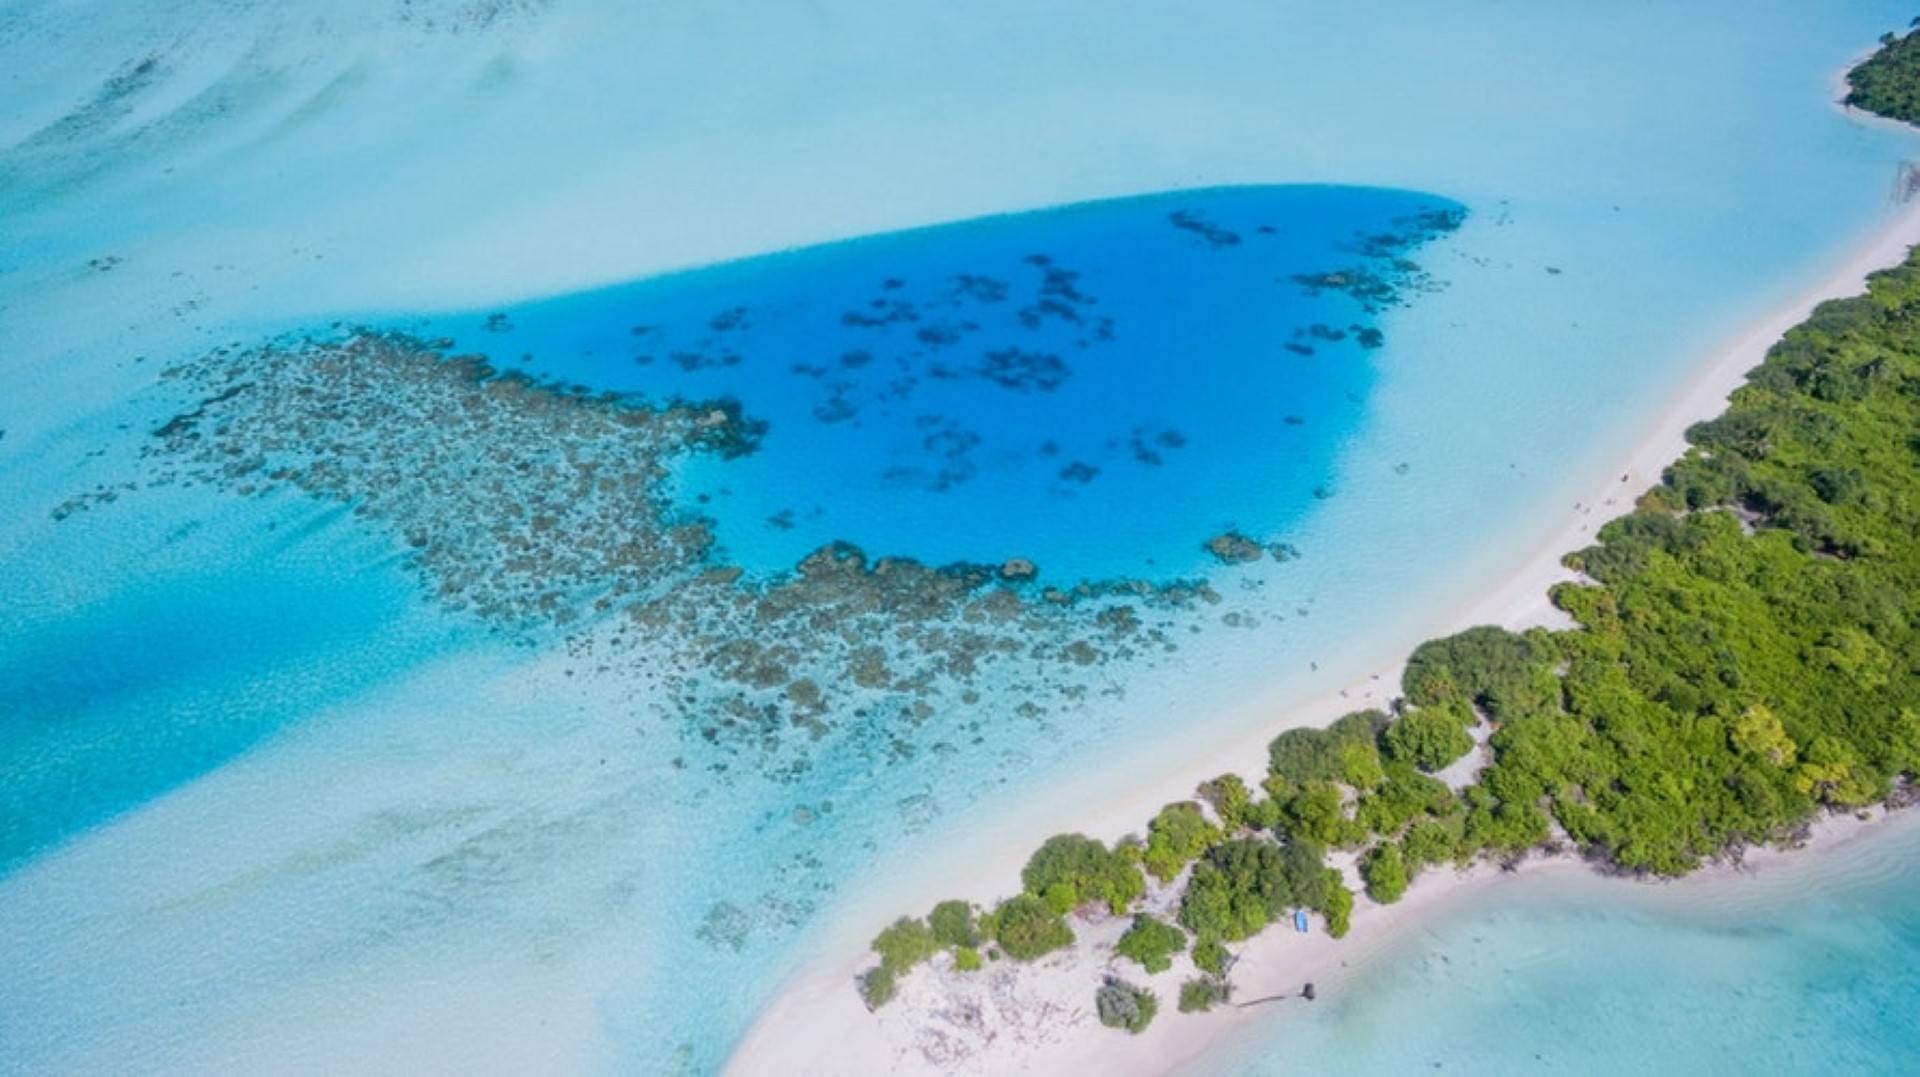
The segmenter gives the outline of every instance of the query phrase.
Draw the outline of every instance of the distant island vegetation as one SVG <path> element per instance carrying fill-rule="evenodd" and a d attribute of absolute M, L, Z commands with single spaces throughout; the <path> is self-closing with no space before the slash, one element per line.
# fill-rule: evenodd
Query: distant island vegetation
<path fill-rule="evenodd" d="M 1199 785 L 1193 801 L 1166 805 L 1139 835 L 1109 845 L 1075 833 L 1052 837 L 1029 859 L 1020 892 L 988 910 L 948 900 L 925 919 L 903 916 L 872 942 L 880 960 L 858 983 L 869 1007 L 885 1006 L 903 974 L 946 950 L 963 972 L 996 960 L 1032 961 L 1074 944 L 1070 915 L 1087 905 L 1134 917 L 1116 952 L 1152 974 L 1189 949 L 1200 976 L 1181 987 L 1178 1009 L 1198 1012 L 1229 998 L 1229 949 L 1300 909 L 1318 913 L 1331 935 L 1344 936 L 1356 898 L 1326 853 L 1352 852 L 1369 899 L 1391 904 L 1428 868 L 1570 851 L 1619 874 L 1677 876 L 1744 847 L 1792 837 L 1820 812 L 1906 804 L 1920 760 L 1920 275 L 1919 248 L 1901 265 L 1872 275 L 1866 294 L 1825 303 L 1774 346 L 1722 415 L 1688 431 L 1689 449 L 1629 514 L 1606 523 L 1595 545 L 1565 558 L 1584 578 L 1554 587 L 1551 598 L 1579 627 L 1518 633 L 1482 626 L 1417 648 L 1391 710 L 1354 712 L 1325 729 L 1291 728 L 1271 741 L 1267 774 L 1256 789 L 1231 773 Z M 1849 104 L 1908 121 L 1920 120 L 1920 31 L 1895 38 L 1849 74 Z M 1158 1011 L 1153 993 L 1111 977 L 1095 991 L 1101 1022 L 1138 1033 Z M 1474 750 L 1476 726 L 1486 731 L 1491 760 L 1459 791 L 1433 776 Z M 1171 924 L 1139 910 L 1150 888 L 1178 893 Z"/>
<path fill-rule="evenodd" d="M 1850 70 L 1847 75 L 1848 92 L 1844 100 L 1846 105 L 1909 123 L 1920 124 L 1920 30 L 1911 30 L 1904 38 L 1888 33 L 1880 39 L 1880 48 L 1870 57 Z M 1920 27 L 1920 18 L 1914 24 Z"/>

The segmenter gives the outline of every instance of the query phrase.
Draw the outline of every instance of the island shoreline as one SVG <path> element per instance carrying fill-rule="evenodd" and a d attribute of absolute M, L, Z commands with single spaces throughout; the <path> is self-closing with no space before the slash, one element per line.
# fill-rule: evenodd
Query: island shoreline
<path fill-rule="evenodd" d="M 887 1056 L 874 1022 L 854 991 L 854 977 L 872 961 L 863 942 L 891 914 L 955 896 L 986 904 L 1016 889 L 1020 866 L 1048 834 L 1077 830 L 1107 841 L 1139 830 L 1164 803 L 1191 798 L 1198 782 L 1228 772 L 1259 777 L 1265 770 L 1266 743 L 1287 728 L 1325 725 L 1349 711 L 1383 705 L 1398 696 L 1408 645 L 1392 661 L 1363 663 L 1366 672 L 1344 688 L 1316 695 L 1283 688 L 1236 708 L 1245 715 L 1173 766 L 1139 751 L 1118 770 L 1082 773 L 1021 801 L 1019 811 L 1000 811 L 908 881 L 875 888 L 819 933 L 819 944 L 757 1018 L 728 1061 L 729 1074 L 898 1072 L 904 1060 Z M 1718 415 L 1775 343 L 1823 302 L 1862 293 L 1869 274 L 1899 264 L 1920 241 L 1920 201 L 1893 210 L 1861 243 L 1842 251 L 1818 284 L 1745 325 L 1691 374 L 1628 451 L 1527 556 L 1493 585 L 1421 630 L 1415 642 L 1487 623 L 1513 630 L 1570 623 L 1548 596 L 1553 584 L 1576 578 L 1561 559 L 1591 544 L 1600 525 L 1626 512 L 1687 449 L 1686 430 Z M 1275 951 L 1287 951 L 1288 977 L 1311 979 L 1318 969 L 1358 964 L 1400 934 L 1396 927 L 1439 907 L 1465 888 L 1479 889 L 1504 873 L 1484 865 L 1463 873 L 1431 872 L 1395 907 L 1359 903 L 1353 935 L 1340 943 L 1318 935 L 1325 957 L 1305 957 L 1277 930 L 1247 943 L 1235 975 L 1264 986 Z M 1202 1055 L 1242 1022 L 1172 1021 L 1142 1037 L 1120 1037 L 1097 1027 L 1045 1052 L 1029 1051 L 1011 1065 L 1018 1071 L 1093 1066 L 1100 1072 L 1156 1072 Z M 1827 816 L 1817 821 L 1807 852 L 1843 844 L 1852 816 Z M 1535 857 L 1532 870 L 1592 872 L 1581 860 L 1570 857 Z M 1070 972 L 1083 977 L 1103 962 L 1081 953 Z M 996 1057 L 993 1071 L 1005 1072 L 1010 1060 Z M 952 1072 L 922 1063 L 929 1072 Z"/>

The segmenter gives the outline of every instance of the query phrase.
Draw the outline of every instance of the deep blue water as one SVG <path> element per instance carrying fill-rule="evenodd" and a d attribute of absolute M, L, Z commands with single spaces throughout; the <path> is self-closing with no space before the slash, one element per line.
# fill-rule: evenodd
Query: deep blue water
<path fill-rule="evenodd" d="M 400 324 L 411 331 L 560 382 L 666 397 L 733 397 L 769 426 L 761 452 L 688 470 L 686 491 L 719 521 L 719 536 L 733 562 L 771 572 L 831 540 L 935 563 L 1033 558 L 1051 581 L 1190 572 L 1206 564 L 1202 541 L 1230 526 L 1264 542 L 1285 542 L 1290 525 L 1328 496 L 1336 453 L 1358 424 L 1383 351 L 1378 315 L 1440 283 L 1407 262 L 1460 206 L 1415 192 L 1330 186 L 1268 186 L 1177 192 L 1008 215 L 809 248 L 585 293 Z M 1390 290 L 1362 294 L 1297 279 L 1344 271 Z"/>

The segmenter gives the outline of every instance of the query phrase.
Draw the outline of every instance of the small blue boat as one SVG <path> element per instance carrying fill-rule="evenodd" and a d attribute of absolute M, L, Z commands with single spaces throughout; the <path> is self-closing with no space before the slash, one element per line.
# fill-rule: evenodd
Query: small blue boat
<path fill-rule="evenodd" d="M 1309 923 L 1307 915 L 1304 910 L 1296 909 L 1293 915 L 1293 921 L 1297 932 L 1303 934 L 1309 933 Z"/>

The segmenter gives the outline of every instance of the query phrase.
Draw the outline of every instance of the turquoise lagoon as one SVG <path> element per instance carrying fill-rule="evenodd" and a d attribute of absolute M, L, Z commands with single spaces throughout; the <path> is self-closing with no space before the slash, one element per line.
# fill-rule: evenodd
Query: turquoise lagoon
<path fill-rule="evenodd" d="M 910 868 L 985 831 L 1036 840 L 1049 824 L 1020 815 L 1042 789 L 1101 795 L 1184 745 L 1230 734 L 1249 698 L 1328 691 L 1417 640 L 1549 530 L 1574 490 L 1589 489 L 1709 346 L 1810 282 L 1887 213 L 1886 190 L 1914 140 L 1831 109 L 1831 72 L 1910 13 L 1891 4 L 1453 5 L 1296 4 L 1137 14 L 1016 6 L 974 23 L 914 5 L 729 16 L 587 24 L 574 11 L 417 40 L 372 18 L 326 28 L 184 7 L 165 47 L 104 36 L 52 67 L 23 54 L 29 85 L 5 120 L 7 259 L 0 437 L 0 808 L 0 1038 L 4 1070 L 366 1069 L 405 1056 L 426 1067 L 708 1072 L 805 959 L 862 939 L 915 891 Z M 675 504 L 713 518 L 717 561 L 770 581 L 826 540 L 928 561 L 1032 559 L 1043 583 L 1205 576 L 1222 602 L 1168 618 L 1164 646 L 1088 666 L 1005 663 L 921 697 L 849 701 L 819 738 L 784 733 L 770 746 L 709 738 L 663 685 L 671 639 L 609 652 L 442 611 L 385 523 L 289 488 L 155 487 L 149 433 L 183 409 L 158 367 L 289 332 L 335 333 L 338 320 L 440 336 L 546 379 L 663 398 L 729 396 L 769 425 L 757 453 L 675 466 Z M 1689 933 L 1650 913 L 1606 918 L 1607 955 L 1584 947 L 1589 904 L 1556 919 L 1547 903 L 1502 922 L 1499 938 L 1557 948 L 1536 983 L 1640 981 L 1647 967 L 1619 958 Z M 1542 989 L 1482 974 L 1459 1013 L 1403 1055 L 1370 1054 L 1342 1038 L 1366 1013 L 1289 1034 L 1305 1050 L 1374 1066 L 1462 1058 L 1473 1032 L 1526 1022 Z M 1296 279 L 1375 262 L 1363 240 L 1412 215 L 1461 207 L 1465 220 L 1403 252 L 1421 268 L 1380 309 Z M 1804 932 L 1732 928 L 1744 966 L 1793 994 L 1820 992 Z M 1299 556 L 1221 566 L 1200 543 L 1229 525 Z M 1893 965 L 1858 962 L 1864 999 L 1902 989 Z M 57 506 L 102 487 L 118 495 L 55 523 Z M 149 35 L 123 8 L 98 25 Z M 687 122 L 635 102 L 686 101 Z M 1388 985 L 1377 1013 L 1411 1021 Z"/>

